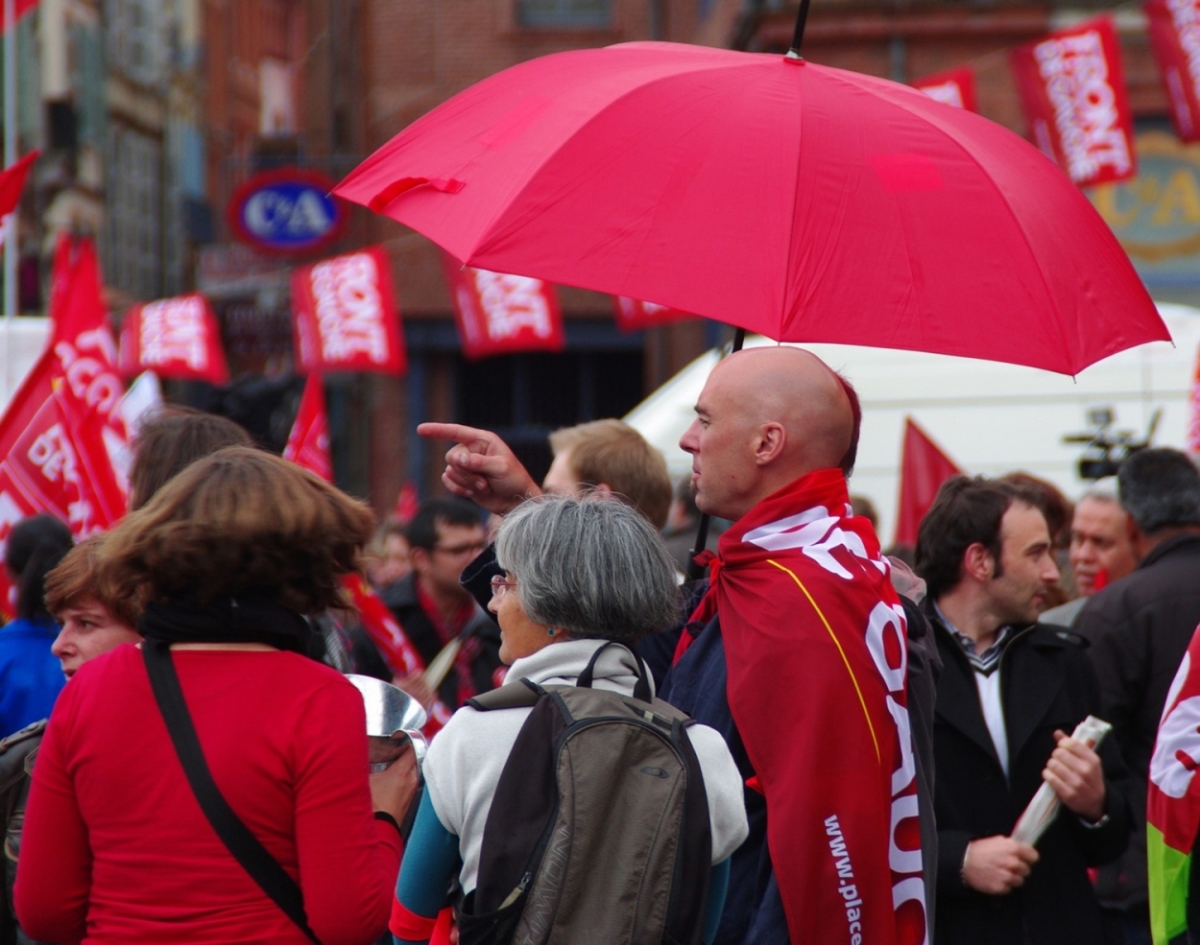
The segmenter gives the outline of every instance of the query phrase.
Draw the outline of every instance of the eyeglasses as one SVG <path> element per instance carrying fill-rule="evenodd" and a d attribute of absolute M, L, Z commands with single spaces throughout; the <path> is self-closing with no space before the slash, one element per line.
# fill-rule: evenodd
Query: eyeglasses
<path fill-rule="evenodd" d="M 490 584 L 493 597 L 501 597 L 511 588 L 516 587 L 517 581 L 509 581 L 500 575 L 496 575 L 491 579 Z"/>
<path fill-rule="evenodd" d="M 432 551 L 443 553 L 453 557 L 460 557 L 469 554 L 473 556 L 477 555 L 484 550 L 486 546 L 486 542 L 473 542 L 468 544 L 463 544 L 451 546 L 444 546 L 434 545 Z"/>

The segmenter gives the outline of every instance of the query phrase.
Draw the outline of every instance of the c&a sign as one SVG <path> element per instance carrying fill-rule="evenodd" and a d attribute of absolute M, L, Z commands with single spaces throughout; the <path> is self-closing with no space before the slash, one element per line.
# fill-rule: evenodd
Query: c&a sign
<path fill-rule="evenodd" d="M 1137 134 L 1138 175 L 1121 184 L 1106 184 L 1090 189 L 1087 194 L 1103 218 L 1113 230 L 1148 288 L 1183 287 L 1200 287 L 1200 145 L 1182 145 L 1170 131 L 1153 130 Z"/>

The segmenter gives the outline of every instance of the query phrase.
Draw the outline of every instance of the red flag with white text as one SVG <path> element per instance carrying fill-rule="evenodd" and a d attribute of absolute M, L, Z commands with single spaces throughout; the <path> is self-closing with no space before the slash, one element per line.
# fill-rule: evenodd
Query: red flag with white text
<path fill-rule="evenodd" d="M 90 238 L 61 234 L 57 243 L 52 268 L 49 308 L 51 323 L 51 347 L 57 357 L 57 371 L 65 377 L 73 392 L 94 414 L 94 422 L 100 423 L 100 434 L 121 489 L 127 492 L 131 457 L 127 432 L 119 407 L 126 386 L 117 371 L 117 349 L 102 298 L 102 284 L 94 244 Z"/>
<path fill-rule="evenodd" d="M 229 374 L 221 341 L 218 321 L 204 296 L 196 293 L 135 306 L 126 313 L 121 327 L 119 365 L 122 374 L 129 379 L 149 369 L 161 377 L 204 381 L 219 386 L 229 383 Z"/>
<path fill-rule="evenodd" d="M 104 438 L 105 424 L 97 420 L 102 401 L 93 397 L 89 406 L 87 386 L 75 389 L 64 376 L 63 363 L 52 348 L 36 362 L 0 418 L 0 555 L 13 524 L 30 515 L 48 513 L 67 523 L 77 540 L 109 528 L 125 512 L 125 494 L 110 462 Z M 0 568 L 0 601 L 11 613 L 11 583 L 5 570 Z"/>
<path fill-rule="evenodd" d="M 1009 57 L 1033 143 L 1062 167 L 1076 184 L 1088 185 L 1125 180 L 1136 174 L 1132 118 L 1115 29 L 1111 17 L 1102 16 L 1014 49 Z"/>
<path fill-rule="evenodd" d="M 629 332 L 662 325 L 696 316 L 655 303 L 642 301 L 622 296 L 616 296 L 614 306 L 616 323 L 619 330 Z"/>
<path fill-rule="evenodd" d="M 539 279 L 462 266 L 449 255 L 443 254 L 444 268 L 465 358 L 473 360 L 500 354 L 530 351 L 561 351 L 566 346 L 560 306 L 553 286 Z"/>
<path fill-rule="evenodd" d="M 285 458 L 293 461 L 329 482 L 333 482 L 333 470 L 331 458 L 327 415 L 322 376 L 314 373 L 308 376 L 300 404 L 283 454 Z"/>
<path fill-rule="evenodd" d="M 974 70 L 968 65 L 924 77 L 911 83 L 913 88 L 920 90 L 929 97 L 944 103 L 973 112 L 978 112 Z"/>
<path fill-rule="evenodd" d="M 920 523 L 932 504 L 942 483 L 953 476 L 963 474 L 961 470 L 911 418 L 906 418 L 901 466 L 900 489 L 895 537 L 895 544 L 915 547 Z"/>
<path fill-rule="evenodd" d="M 408 366 L 387 253 L 380 247 L 373 247 L 296 269 L 292 277 L 292 301 L 298 370 L 305 373 L 340 371 L 403 374 Z"/>
<path fill-rule="evenodd" d="M 1150 40 L 1171 112 L 1174 126 L 1181 141 L 1191 143 L 1200 140 L 1200 7 L 1195 0 L 1144 0 L 1143 9 L 1147 17 Z"/>

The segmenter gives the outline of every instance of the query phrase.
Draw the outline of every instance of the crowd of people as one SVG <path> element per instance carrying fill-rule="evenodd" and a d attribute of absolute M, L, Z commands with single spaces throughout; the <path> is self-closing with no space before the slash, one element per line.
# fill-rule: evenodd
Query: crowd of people
<path fill-rule="evenodd" d="M 1200 545 L 1200 471 L 1175 449 L 1142 449 L 1072 505 L 1053 487 L 1020 473 L 996 479 L 956 477 L 943 485 L 905 561 L 881 551 L 867 504 L 849 494 L 862 414 L 852 386 L 809 352 L 782 346 L 733 353 L 713 370 L 679 446 L 693 457 L 687 488 L 672 487 L 664 458 L 623 422 L 605 419 L 554 433 L 550 471 L 539 485 L 495 433 L 451 423 L 422 423 L 421 435 L 450 442 L 442 480 L 450 497 L 425 501 L 410 522 L 376 525 L 368 507 L 291 463 L 260 450 L 230 421 L 173 407 L 145 424 L 136 443 L 128 515 L 111 531 L 74 544 L 66 525 L 42 515 L 16 525 L 4 550 L 17 615 L 0 630 L 0 806 L 5 818 L 5 892 L 0 898 L 0 942 L 156 942 L 608 942 L 1082 945 L 1150 942 L 1145 806 L 1151 758 L 1168 690 L 1200 620 L 1200 585 L 1189 580 Z M 392 763 L 370 765 L 364 707 L 349 671 L 391 683 L 432 711 L 424 762 L 404 741 Z M 347 598 L 347 577 L 362 568 L 424 668 L 404 667 Z M 725 523 L 700 560 L 708 577 L 686 581 L 694 550 L 676 548 L 699 512 Z M 1025 807 L 1047 789 L 1062 808 L 1037 840 L 1013 835 Z M 1072 734 L 1091 715 L 1113 726 L 1100 743 Z"/>

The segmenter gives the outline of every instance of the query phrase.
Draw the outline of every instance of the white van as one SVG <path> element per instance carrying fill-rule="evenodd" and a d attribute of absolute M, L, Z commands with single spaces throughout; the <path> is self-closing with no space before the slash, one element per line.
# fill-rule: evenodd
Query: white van
<path fill-rule="evenodd" d="M 1186 448 L 1189 402 L 1200 344 L 1200 308 L 1161 303 L 1158 307 L 1175 343 L 1156 342 L 1117 354 L 1084 370 L 1075 379 L 1036 369 L 985 361 L 885 349 L 818 344 L 804 345 L 853 382 L 863 404 L 863 426 L 857 465 L 850 491 L 870 498 L 880 514 L 879 535 L 886 547 L 894 534 L 904 420 L 909 416 L 967 473 L 993 476 L 1020 469 L 1053 482 L 1074 500 L 1086 487 L 1076 468 L 1085 446 L 1063 442 L 1064 436 L 1089 431 L 1088 413 L 1099 408 L 1112 409 L 1114 431 L 1128 431 L 1136 440 L 1144 436 L 1157 409 L 1162 411 L 1152 444 Z M 678 448 L 678 439 L 692 419 L 694 402 L 719 353 L 708 351 L 624 417 L 664 452 L 674 479 L 691 472 L 690 457 Z M 747 340 L 747 347 L 775 343 L 756 336 Z"/>

